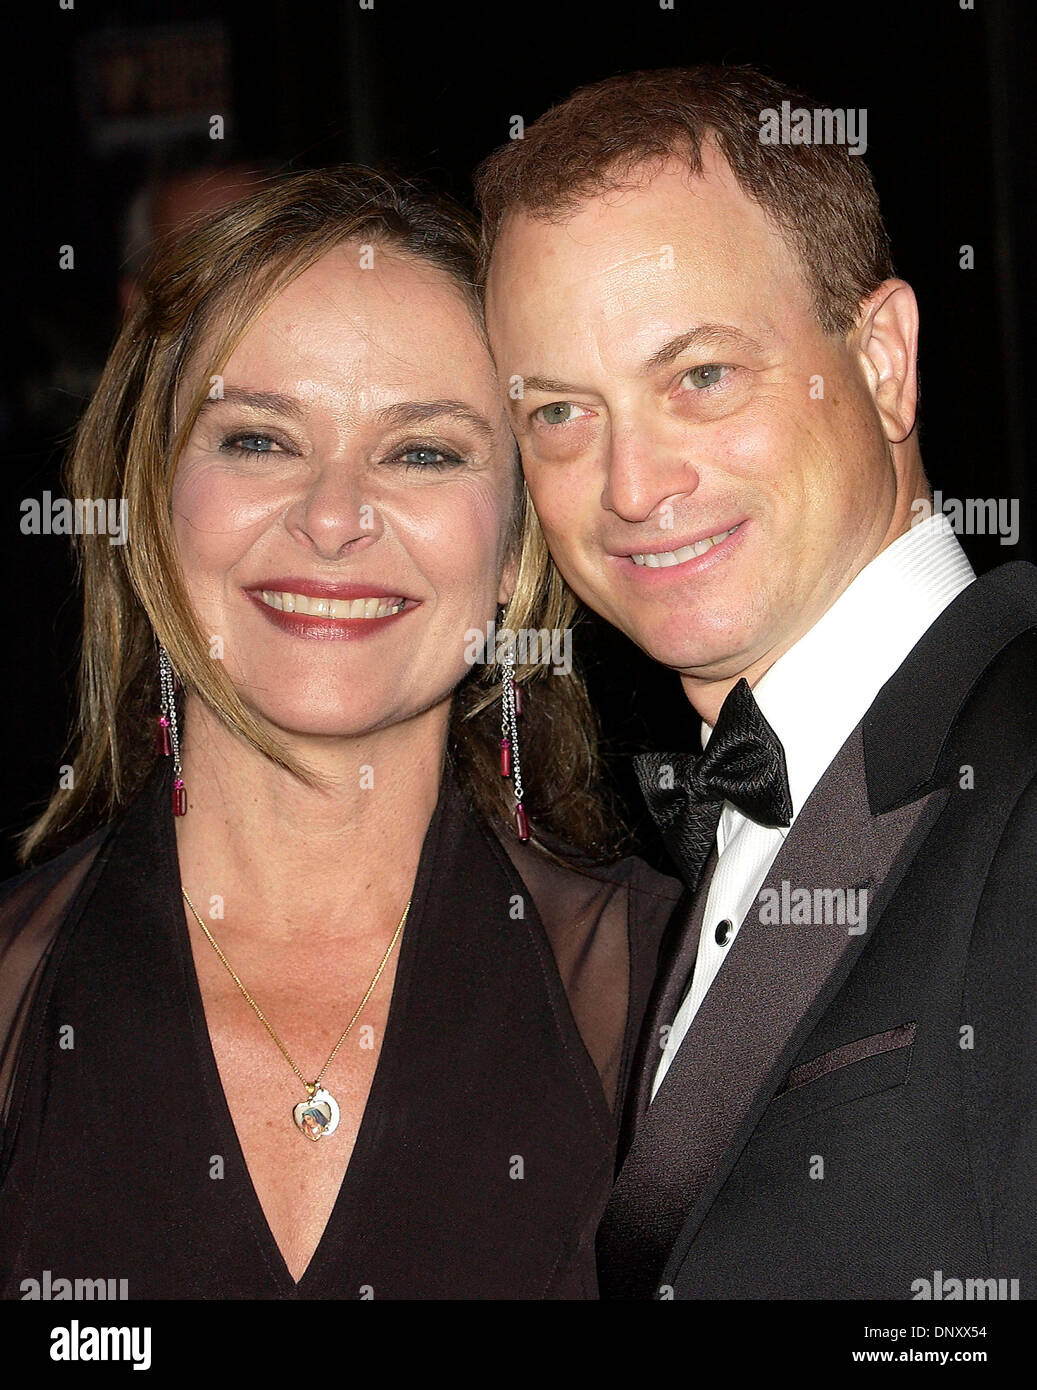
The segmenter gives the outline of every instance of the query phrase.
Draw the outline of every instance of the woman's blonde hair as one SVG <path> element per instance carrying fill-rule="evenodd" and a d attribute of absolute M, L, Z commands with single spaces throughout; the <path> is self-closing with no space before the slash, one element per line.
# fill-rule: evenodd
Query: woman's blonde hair
<path fill-rule="evenodd" d="M 475 282 L 476 232 L 469 214 L 421 186 L 353 165 L 283 176 L 173 237 L 156 256 L 77 431 L 66 472 L 67 492 L 75 498 L 126 498 L 130 522 L 128 544 L 115 547 L 106 536 L 77 536 L 78 569 L 83 588 L 83 629 L 71 786 L 58 791 L 19 841 L 22 862 L 57 849 L 110 820 L 131 799 L 154 764 L 158 695 L 156 638 L 166 649 L 177 675 L 223 722 L 260 752 L 313 786 L 320 781 L 271 736 L 240 699 L 194 616 L 182 578 L 172 528 L 169 499 L 177 460 L 209 387 L 249 324 L 281 288 L 342 242 L 377 243 L 445 271 L 470 306 L 476 331 L 483 332 Z M 581 679 L 537 662 L 516 666 L 516 679 L 531 692 L 520 723 L 527 784 L 525 803 L 535 829 L 599 860 L 614 850 L 614 829 L 598 791 L 596 727 Z M 472 666 L 455 693 L 448 746 L 459 775 L 486 817 L 510 824 L 511 800 L 498 766 L 500 669 L 490 661 Z M 554 632 L 570 628 L 578 605 L 553 564 L 518 470 L 510 544 L 519 554 L 517 585 L 499 628 Z M 210 367 L 183 420 L 174 417 L 177 392 L 204 339 L 212 345 Z"/>

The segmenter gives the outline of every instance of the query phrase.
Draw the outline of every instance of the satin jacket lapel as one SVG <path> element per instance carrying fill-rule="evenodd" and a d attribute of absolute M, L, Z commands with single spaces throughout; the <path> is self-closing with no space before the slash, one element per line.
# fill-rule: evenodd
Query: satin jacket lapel
<path fill-rule="evenodd" d="M 630 1147 L 647 1111 L 663 1038 L 663 1030 L 671 1024 L 694 970 L 709 884 L 718 859 L 715 847 L 704 867 L 698 889 L 695 893 L 685 892 L 676 906 L 662 951 L 662 961 L 645 1018 L 632 1071 L 633 1077 L 623 1114 L 618 1155 L 620 1165 Z"/>
<path fill-rule="evenodd" d="M 603 1295 L 618 1297 L 651 1297 L 676 1269 L 710 1205 L 765 1108 L 873 931 L 916 849 L 950 794 L 943 787 L 880 816 L 870 814 L 861 726 L 857 727 L 812 794 L 773 864 L 761 892 L 783 888 L 867 890 L 867 930 L 841 925 L 769 925 L 759 920 L 759 904 L 750 910 L 654 1101 L 648 1107 L 620 1174 L 598 1236 Z M 699 891 L 699 922 L 706 896 Z"/>

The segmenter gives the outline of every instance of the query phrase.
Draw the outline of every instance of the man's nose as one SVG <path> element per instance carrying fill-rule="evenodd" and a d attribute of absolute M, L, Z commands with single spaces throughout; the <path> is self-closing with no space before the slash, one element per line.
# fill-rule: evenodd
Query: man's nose
<path fill-rule="evenodd" d="M 644 422 L 631 423 L 612 431 L 600 505 L 627 522 L 643 524 L 660 512 L 661 519 L 666 504 L 676 498 L 694 492 L 699 483 L 699 472 L 677 441 L 666 430 L 656 429 Z"/>

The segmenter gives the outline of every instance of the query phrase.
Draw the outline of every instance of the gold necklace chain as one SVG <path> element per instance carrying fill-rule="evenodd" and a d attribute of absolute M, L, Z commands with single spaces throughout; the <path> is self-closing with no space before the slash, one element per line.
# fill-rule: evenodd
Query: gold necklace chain
<path fill-rule="evenodd" d="M 258 1005 L 236 973 L 210 931 L 196 910 L 186 891 L 182 889 L 183 897 L 206 937 L 242 994 L 254 1011 L 289 1064 L 312 1098 L 345 1039 L 370 997 L 375 988 L 406 921 L 411 903 L 409 899 L 398 925 L 369 986 L 361 1001 L 320 1072 L 313 1082 L 308 1082 L 292 1058 Z"/>

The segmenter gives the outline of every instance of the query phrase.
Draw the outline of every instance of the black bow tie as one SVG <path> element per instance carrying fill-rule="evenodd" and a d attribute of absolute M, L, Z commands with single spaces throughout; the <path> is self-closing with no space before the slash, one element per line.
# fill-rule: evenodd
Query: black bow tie
<path fill-rule="evenodd" d="M 788 826 L 793 814 L 783 746 L 758 707 L 747 681 L 742 677 L 727 695 L 703 753 L 648 753 L 632 759 L 642 793 L 667 847 L 688 887 L 694 891 L 711 850 L 725 800 L 733 804 L 749 818 L 765 826 Z"/>

